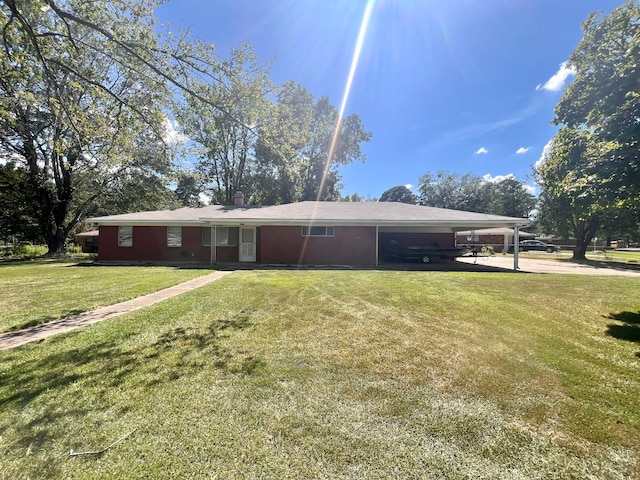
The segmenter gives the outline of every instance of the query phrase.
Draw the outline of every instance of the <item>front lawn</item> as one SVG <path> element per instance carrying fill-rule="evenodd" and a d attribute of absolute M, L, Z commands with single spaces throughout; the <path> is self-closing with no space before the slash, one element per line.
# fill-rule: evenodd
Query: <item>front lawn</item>
<path fill-rule="evenodd" d="M 182 269 L 167 267 L 132 267 L 96 266 L 90 263 L 75 263 L 67 261 L 39 260 L 13 263 L 0 263 L 0 312 L 0 333 L 28 327 L 124 301 L 163 289 L 208 273 L 208 270 Z"/>
<path fill-rule="evenodd" d="M 506 273 L 337 271 L 238 271 L 202 288 L 136 312 L 38 343 L 0 352 L 0 478 L 293 478 L 607 479 L 640 478 L 640 334 L 640 278 Z M 100 455 L 69 456 L 69 451 L 79 452 L 103 448 L 135 429 L 130 436 Z"/>
<path fill-rule="evenodd" d="M 640 269 L 640 251 L 609 250 L 603 251 L 599 250 L 586 252 L 586 260 L 582 261 L 577 261 L 572 259 L 572 250 L 561 250 L 563 251 L 552 253 L 532 251 L 519 253 L 519 258 L 530 258 L 555 261 L 574 262 L 605 268 L 611 268 Z"/>
<path fill-rule="evenodd" d="M 632 264 L 640 265 L 640 251 L 634 250 L 610 250 L 606 251 L 587 252 L 587 258 L 593 260 L 600 260 L 612 262 Z"/>

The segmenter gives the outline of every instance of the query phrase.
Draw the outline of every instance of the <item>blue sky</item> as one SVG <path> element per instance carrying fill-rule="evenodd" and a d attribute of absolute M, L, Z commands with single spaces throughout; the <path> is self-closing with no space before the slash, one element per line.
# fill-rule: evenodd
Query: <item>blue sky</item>
<path fill-rule="evenodd" d="M 572 76 L 562 66 L 582 37 L 581 24 L 594 10 L 607 13 L 624 2 L 615 0 L 356 0 L 172 0 L 155 11 L 160 20 L 188 30 L 195 36 L 214 43 L 222 56 L 245 40 L 253 44 L 262 62 L 275 58 L 270 77 L 278 84 L 292 79 L 318 97 L 328 95 L 336 108 L 341 105 L 363 16 L 368 2 L 372 9 L 344 114 L 358 113 L 373 138 L 362 146 L 368 160 L 340 168 L 344 186 L 341 193 L 376 197 L 395 185 L 410 185 L 415 193 L 421 174 L 443 170 L 463 174 L 469 172 L 492 179 L 512 174 L 534 188 L 529 174 L 557 129 L 550 124 L 556 102 Z"/>

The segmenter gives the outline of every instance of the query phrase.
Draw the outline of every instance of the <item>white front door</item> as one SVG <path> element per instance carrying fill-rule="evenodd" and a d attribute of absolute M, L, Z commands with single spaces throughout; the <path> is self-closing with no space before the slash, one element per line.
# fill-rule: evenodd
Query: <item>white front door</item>
<path fill-rule="evenodd" d="M 240 231 L 239 233 L 240 241 L 239 262 L 256 262 L 256 229 L 251 227 L 240 227 Z"/>

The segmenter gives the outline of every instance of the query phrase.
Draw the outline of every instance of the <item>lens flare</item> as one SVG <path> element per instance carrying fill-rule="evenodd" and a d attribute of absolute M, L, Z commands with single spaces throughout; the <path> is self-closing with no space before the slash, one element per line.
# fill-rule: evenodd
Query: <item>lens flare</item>
<path fill-rule="evenodd" d="M 376 0 L 368 0 L 363 16 L 358 36 L 352 57 L 351 64 L 340 107 L 338 117 L 336 121 L 328 154 L 324 165 L 323 172 L 316 200 L 320 201 L 325 185 L 327 176 L 331 165 L 331 161 L 334 154 L 340 130 L 342 120 L 359 60 L 367 29 L 375 1 Z M 298 264 L 301 265 L 304 259 L 308 244 L 309 238 L 307 235 L 304 239 Z M 315 211 L 312 217 L 315 218 Z"/>
<path fill-rule="evenodd" d="M 331 161 L 334 154 L 340 130 L 341 124 L 348 99 L 359 60 L 371 14 L 375 0 L 369 0 L 366 5 L 365 10 L 360 27 L 359 33 L 353 54 L 349 73 L 343 95 L 329 150 L 324 166 L 323 173 L 318 194 L 317 200 L 320 200 L 322 193 L 324 189 L 327 176 L 331 165 Z"/>

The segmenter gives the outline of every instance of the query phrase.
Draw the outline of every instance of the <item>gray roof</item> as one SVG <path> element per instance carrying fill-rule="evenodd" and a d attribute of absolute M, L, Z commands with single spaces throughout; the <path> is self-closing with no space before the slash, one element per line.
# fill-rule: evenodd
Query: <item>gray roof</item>
<path fill-rule="evenodd" d="M 229 225 L 297 225 L 313 223 L 321 224 L 342 225 L 399 226 L 443 226 L 465 228 L 480 227 L 521 226 L 529 224 L 529 219 L 507 217 L 455 210 L 413 205 L 395 202 L 322 202 L 307 201 L 295 203 L 271 206 L 225 206 L 215 205 L 198 208 L 182 208 L 174 210 L 153 211 L 89 218 L 87 221 L 101 225 L 164 225 L 168 224 Z"/>

